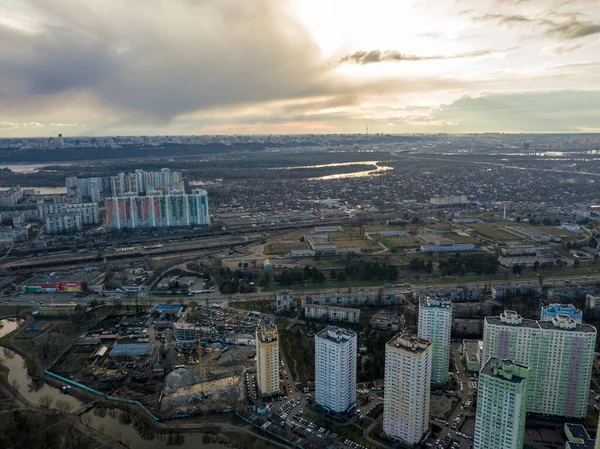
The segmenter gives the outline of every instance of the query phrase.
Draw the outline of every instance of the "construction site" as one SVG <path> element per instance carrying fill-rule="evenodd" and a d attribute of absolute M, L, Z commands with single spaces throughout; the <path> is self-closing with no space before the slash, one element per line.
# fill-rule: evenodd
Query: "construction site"
<path fill-rule="evenodd" d="M 202 306 L 156 306 L 143 314 L 111 315 L 77 338 L 68 351 L 55 362 L 50 371 L 108 395 L 139 401 L 155 415 L 170 416 L 185 413 L 208 413 L 246 404 L 245 374 L 255 369 L 255 332 L 260 320 L 260 313 L 238 313 L 216 307 L 208 307 L 208 302 Z"/>

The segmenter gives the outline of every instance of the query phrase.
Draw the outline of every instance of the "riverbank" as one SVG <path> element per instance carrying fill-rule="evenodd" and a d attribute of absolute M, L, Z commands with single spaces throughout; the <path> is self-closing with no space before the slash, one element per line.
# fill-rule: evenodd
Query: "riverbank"
<path fill-rule="evenodd" d="M 65 412 L 77 425 L 77 431 L 86 436 L 101 435 L 96 440 L 104 447 L 158 449 L 163 448 L 167 445 L 178 445 L 185 448 L 203 447 L 208 449 L 239 448 L 251 448 L 264 449 L 288 447 L 239 418 L 232 412 L 226 414 L 205 416 L 159 422 L 155 421 L 138 407 L 128 404 L 105 400 L 102 396 L 95 395 L 76 388 L 72 389 L 72 394 L 66 395 L 60 392 L 61 382 L 46 375 L 39 379 L 35 379 L 27 372 L 26 363 L 30 356 L 18 347 L 13 350 L 5 347 L 11 345 L 11 338 L 2 338 L 0 342 L 5 346 L 3 353 L 4 358 L 2 371 L 6 378 L 1 380 L 3 389 L 11 400 L 19 403 L 21 409 L 36 413 L 53 413 L 58 408 Z M 0 338 L 13 333 L 18 327 L 18 322 L 3 320 L 4 327 L 0 331 Z M 76 417 L 73 412 L 83 408 L 92 403 L 93 407 Z M 52 410 L 41 407 L 42 403 L 51 405 Z"/>

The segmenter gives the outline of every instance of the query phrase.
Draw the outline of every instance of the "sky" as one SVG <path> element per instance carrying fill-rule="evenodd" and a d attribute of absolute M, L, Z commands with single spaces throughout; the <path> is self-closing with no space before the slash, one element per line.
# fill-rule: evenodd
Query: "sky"
<path fill-rule="evenodd" d="M 0 137 L 134 135 L 348 133 L 392 133 L 533 132 L 600 132 L 600 0 L 97 0 L 0 0 Z"/>

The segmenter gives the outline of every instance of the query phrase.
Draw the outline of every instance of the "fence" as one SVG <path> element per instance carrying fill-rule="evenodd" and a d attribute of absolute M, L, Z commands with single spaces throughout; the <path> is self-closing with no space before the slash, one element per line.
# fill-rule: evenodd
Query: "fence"
<path fill-rule="evenodd" d="M 164 421 L 168 420 L 185 418 L 202 415 L 202 413 L 189 413 L 166 416 L 156 416 L 152 413 L 142 404 L 138 401 L 111 396 L 86 386 L 70 379 L 65 378 L 59 375 L 46 370 L 44 373 L 49 376 L 67 384 L 84 390 L 95 395 L 101 396 L 108 401 L 118 402 L 141 407 L 142 410 L 156 422 Z M 297 444 L 290 441 L 284 437 L 260 426 L 231 408 L 230 408 L 219 411 L 223 414 L 233 412 L 235 416 L 241 419 L 245 422 L 262 431 L 290 445 L 299 449 L 304 449 L 303 446 Z"/>

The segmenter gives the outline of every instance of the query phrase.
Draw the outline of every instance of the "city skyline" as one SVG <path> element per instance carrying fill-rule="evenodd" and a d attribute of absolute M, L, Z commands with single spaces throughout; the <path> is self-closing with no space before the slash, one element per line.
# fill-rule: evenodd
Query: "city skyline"
<path fill-rule="evenodd" d="M 361 2 L 294 0 L 285 1 L 263 0 L 247 4 L 230 1 L 215 2 L 155 1 L 151 7 L 137 2 L 39 2 L 7 0 L 0 8 L 0 33 L 9 44 L 0 73 L 0 137 L 65 136 L 93 135 L 353 133 L 368 131 L 374 133 L 445 132 L 598 132 L 600 90 L 596 73 L 600 12 L 593 1 L 444 0 L 432 8 L 422 0 Z"/>

